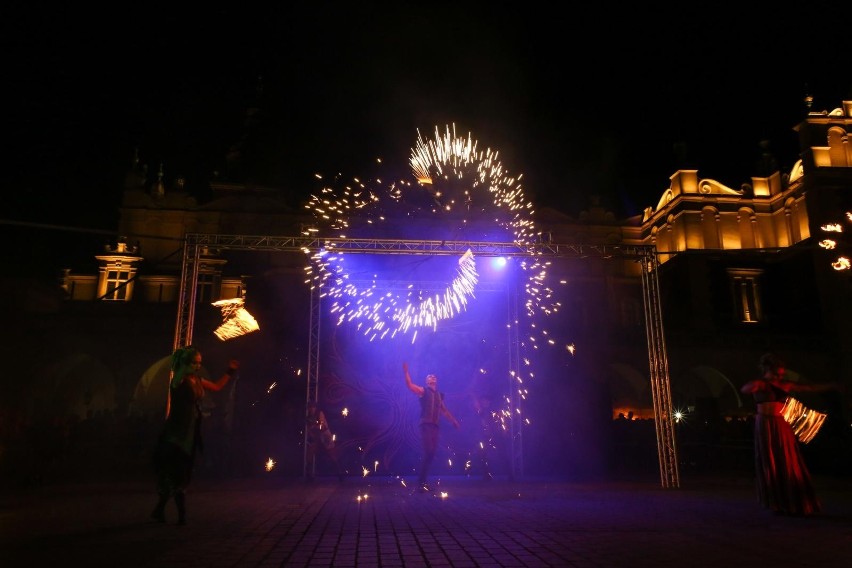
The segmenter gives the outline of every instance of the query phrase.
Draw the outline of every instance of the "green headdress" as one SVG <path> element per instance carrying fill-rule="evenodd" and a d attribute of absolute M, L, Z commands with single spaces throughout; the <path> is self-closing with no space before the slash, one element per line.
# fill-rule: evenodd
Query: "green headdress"
<path fill-rule="evenodd" d="M 180 385 L 187 373 L 192 370 L 192 362 L 199 351 L 191 345 L 184 348 L 178 349 L 173 353 L 171 361 L 171 387 L 174 388 Z"/>

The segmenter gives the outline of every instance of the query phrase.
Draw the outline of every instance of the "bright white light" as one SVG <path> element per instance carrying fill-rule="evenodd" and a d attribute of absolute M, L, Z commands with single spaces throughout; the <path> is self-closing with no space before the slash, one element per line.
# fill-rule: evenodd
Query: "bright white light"
<path fill-rule="evenodd" d="M 491 266 L 496 269 L 501 269 L 505 267 L 508 261 L 505 257 L 494 257 L 491 262 Z"/>

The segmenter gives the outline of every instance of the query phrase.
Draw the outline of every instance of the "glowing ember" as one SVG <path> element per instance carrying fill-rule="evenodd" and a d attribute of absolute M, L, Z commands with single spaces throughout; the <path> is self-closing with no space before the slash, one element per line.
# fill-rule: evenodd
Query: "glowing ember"
<path fill-rule="evenodd" d="M 223 316 L 223 323 L 213 332 L 217 337 L 223 341 L 244 335 L 259 329 L 259 325 L 255 319 L 244 307 L 244 300 L 240 298 L 216 301 L 212 305 L 220 308 Z"/>

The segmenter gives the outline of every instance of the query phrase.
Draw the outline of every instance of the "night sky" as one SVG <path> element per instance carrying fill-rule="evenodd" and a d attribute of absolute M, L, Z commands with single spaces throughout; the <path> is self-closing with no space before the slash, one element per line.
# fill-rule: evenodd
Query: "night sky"
<path fill-rule="evenodd" d="M 125 176 L 136 148 L 154 173 L 162 162 L 167 180 L 183 175 L 191 192 L 202 192 L 214 171 L 222 171 L 225 153 L 243 135 L 246 115 L 262 83 L 259 145 L 254 148 L 263 177 L 298 200 L 314 188 L 313 173 L 362 175 L 377 156 L 407 173 L 407 160 L 419 130 L 427 137 L 453 123 L 459 136 L 470 132 L 481 148 L 496 148 L 508 172 L 523 175 L 525 192 L 539 206 L 551 206 L 573 215 L 585 209 L 594 193 L 621 218 L 639 213 L 645 206 L 655 205 L 677 167 L 696 167 L 701 175 L 737 188 L 753 174 L 765 138 L 784 171 L 798 158 L 794 127 L 804 115 L 803 95 L 814 96 L 814 110 L 832 110 L 852 94 L 847 32 L 836 26 L 840 3 L 750 6 L 748 15 L 712 2 L 678 6 L 676 14 L 647 4 L 618 13 L 612 5 L 558 7 L 552 3 L 521 3 L 509 8 L 492 3 L 441 3 L 375 8 L 371 3 L 320 3 L 259 8 L 151 9 L 145 4 L 122 10 L 63 6 L 41 11 L 31 7 L 10 10 L 4 33 L 7 161 L 4 170 L 11 207 L 0 217 L 19 222 L 114 230 Z"/>

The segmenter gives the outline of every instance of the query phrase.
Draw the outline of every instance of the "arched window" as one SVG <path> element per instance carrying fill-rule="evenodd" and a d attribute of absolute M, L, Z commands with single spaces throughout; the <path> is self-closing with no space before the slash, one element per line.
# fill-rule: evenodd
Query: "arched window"
<path fill-rule="evenodd" d="M 727 269 L 731 280 L 733 302 L 740 322 L 745 323 L 757 323 L 763 320 L 761 302 L 761 292 L 759 284 L 760 277 L 764 272 L 759 269 L 733 269 Z"/>

